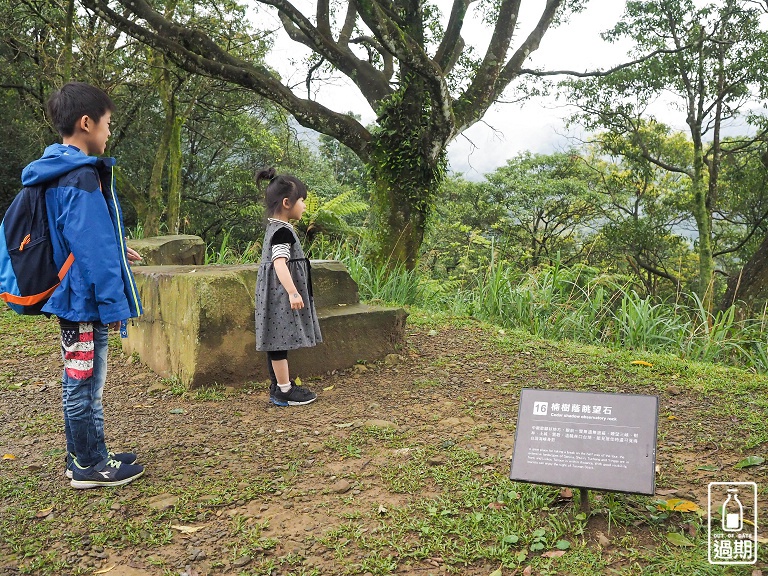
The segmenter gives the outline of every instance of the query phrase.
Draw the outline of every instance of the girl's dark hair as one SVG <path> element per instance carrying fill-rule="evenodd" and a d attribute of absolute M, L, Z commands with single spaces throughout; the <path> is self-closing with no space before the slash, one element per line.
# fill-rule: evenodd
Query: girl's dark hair
<path fill-rule="evenodd" d="M 103 115 L 108 111 L 114 112 L 115 106 L 113 102 L 105 92 L 98 88 L 89 84 L 80 82 L 69 82 L 51 94 L 47 102 L 47 106 L 50 118 L 59 134 L 63 137 L 68 137 L 74 134 L 76 123 L 85 115 L 89 116 L 93 121 L 98 123 Z"/>
<path fill-rule="evenodd" d="M 263 179 L 269 182 L 265 191 L 266 216 L 270 217 L 274 216 L 282 207 L 283 199 L 288 199 L 291 206 L 300 198 L 307 199 L 307 189 L 305 184 L 295 177 L 290 175 L 276 174 L 275 168 L 271 167 L 259 172 L 256 177 L 257 186 Z"/>

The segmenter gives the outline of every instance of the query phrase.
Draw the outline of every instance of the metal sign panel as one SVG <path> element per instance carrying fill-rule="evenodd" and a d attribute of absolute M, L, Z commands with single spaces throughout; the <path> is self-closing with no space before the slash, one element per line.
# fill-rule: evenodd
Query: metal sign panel
<path fill-rule="evenodd" d="M 531 389 L 521 390 L 510 479 L 536 483 L 653 495 L 655 488 L 655 464 L 658 415 L 658 396 Z"/>

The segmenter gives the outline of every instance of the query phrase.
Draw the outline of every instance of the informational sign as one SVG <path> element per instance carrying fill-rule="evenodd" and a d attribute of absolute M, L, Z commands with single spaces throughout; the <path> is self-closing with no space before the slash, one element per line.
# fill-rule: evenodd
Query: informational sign
<path fill-rule="evenodd" d="M 557 390 L 523 389 L 521 391 L 510 478 L 518 481 L 652 495 L 655 489 L 655 466 L 658 417 L 658 396 L 563 391 Z"/>

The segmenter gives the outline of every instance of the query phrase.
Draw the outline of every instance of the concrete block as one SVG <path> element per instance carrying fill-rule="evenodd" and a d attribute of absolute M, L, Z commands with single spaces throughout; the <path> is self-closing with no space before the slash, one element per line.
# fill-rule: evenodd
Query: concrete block
<path fill-rule="evenodd" d="M 170 235 L 166 236 L 149 237 L 142 239 L 129 240 L 128 245 L 139 253 L 142 257 L 141 265 L 149 266 L 170 265 L 204 265 L 206 246 L 202 238 L 192 235 Z"/>
<path fill-rule="evenodd" d="M 128 338 L 122 340 L 126 354 L 138 353 L 142 361 L 163 377 L 176 377 L 189 388 L 213 385 L 241 386 L 250 381 L 260 381 L 268 378 L 265 353 L 255 351 L 254 318 L 254 299 L 257 265 L 211 265 L 207 266 L 142 266 L 134 270 L 145 313 L 128 327 Z M 403 341 L 406 315 L 403 309 L 360 304 L 357 288 L 343 264 L 333 261 L 312 261 L 312 277 L 316 304 L 324 342 L 316 347 L 293 351 L 289 355 L 292 376 L 309 377 L 352 366 L 359 361 L 374 361 L 394 352 Z"/>

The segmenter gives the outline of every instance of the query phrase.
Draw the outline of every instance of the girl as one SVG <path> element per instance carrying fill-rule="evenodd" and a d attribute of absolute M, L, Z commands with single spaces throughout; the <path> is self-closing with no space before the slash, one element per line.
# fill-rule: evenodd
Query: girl
<path fill-rule="evenodd" d="M 323 341 L 313 300 L 309 261 L 305 256 L 298 238 L 289 220 L 300 220 L 305 209 L 306 185 L 296 178 L 288 175 L 277 175 L 273 167 L 260 172 L 257 176 L 257 184 L 264 180 L 268 181 L 265 194 L 266 212 L 268 218 L 256 286 L 256 349 L 267 353 L 267 363 L 271 378 L 270 401 L 277 406 L 292 406 L 308 404 L 316 400 L 316 394 L 309 389 L 296 385 L 290 378 L 287 356 L 289 350 L 313 346 Z"/>

